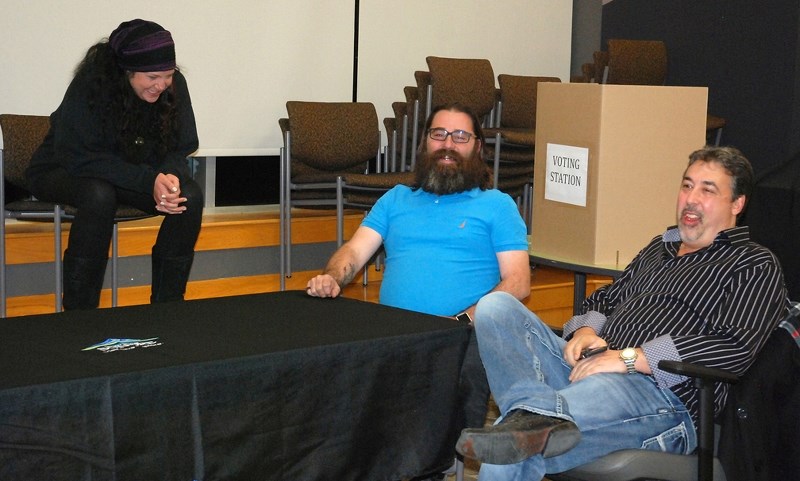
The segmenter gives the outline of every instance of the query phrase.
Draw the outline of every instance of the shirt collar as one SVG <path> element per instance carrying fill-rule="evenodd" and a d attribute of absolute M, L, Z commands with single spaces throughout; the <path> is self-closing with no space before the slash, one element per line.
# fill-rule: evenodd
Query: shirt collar
<path fill-rule="evenodd" d="M 481 190 L 479 187 L 475 187 L 475 188 L 465 191 L 453 194 L 438 195 L 423 190 L 422 188 L 412 189 L 412 195 L 417 196 L 424 196 L 429 197 L 436 200 L 443 199 L 453 199 L 466 196 L 469 197 L 474 198 L 478 196 Z"/>
<path fill-rule="evenodd" d="M 733 246 L 737 246 L 747 243 L 750 239 L 748 226 L 737 226 L 719 232 L 714 239 L 713 244 L 729 244 Z M 679 231 L 677 226 L 670 226 L 662 235 L 662 240 L 666 246 L 673 245 L 676 252 L 681 240 Z"/>

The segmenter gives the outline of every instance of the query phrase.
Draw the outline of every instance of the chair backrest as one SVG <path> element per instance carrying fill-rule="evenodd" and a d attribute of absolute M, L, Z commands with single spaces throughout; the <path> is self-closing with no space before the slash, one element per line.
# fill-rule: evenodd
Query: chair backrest
<path fill-rule="evenodd" d="M 426 58 L 431 78 L 432 94 L 431 105 L 433 107 L 446 103 L 459 102 L 472 109 L 479 119 L 484 119 L 493 109 L 495 105 L 496 94 L 494 73 L 490 61 L 486 59 L 467 59 L 435 57 L 431 56 Z"/>
<path fill-rule="evenodd" d="M 664 85 L 666 81 L 667 65 L 667 56 L 666 47 L 663 41 L 630 40 L 618 39 L 608 39 L 608 73 L 605 83 L 612 84 L 639 85 Z"/>
<path fill-rule="evenodd" d="M 377 114 L 373 104 L 357 102 L 312 102 L 288 101 L 287 105 L 289 129 L 291 133 L 291 151 L 292 163 L 300 162 L 316 170 L 333 172 L 340 171 L 364 171 L 370 160 L 375 158 L 380 148 L 380 129 Z"/>
<path fill-rule="evenodd" d="M 414 113 L 414 103 L 419 100 L 419 90 L 417 86 L 405 86 L 403 90 L 406 101 L 405 102 L 405 114 L 409 119 L 413 119 Z"/>
<path fill-rule="evenodd" d="M 607 51 L 594 51 L 593 54 L 592 83 L 606 83 L 605 79 L 606 71 L 608 66 L 609 56 Z"/>
<path fill-rule="evenodd" d="M 528 129 L 535 128 L 538 86 L 539 82 L 561 82 L 560 78 L 554 77 L 522 76 L 518 75 L 500 74 L 497 79 L 500 87 L 502 105 L 500 127 L 513 128 L 524 128 Z"/>
<path fill-rule="evenodd" d="M 36 149 L 40 146 L 49 129 L 49 116 L 43 116 L 7 114 L 1 114 L 0 119 L 0 126 L 3 138 L 3 173 L 6 180 L 16 187 L 27 189 L 27 185 L 24 174 Z"/>
<path fill-rule="evenodd" d="M 415 71 L 414 74 L 416 85 L 416 89 L 414 93 L 415 97 L 410 98 L 407 94 L 407 99 L 409 99 L 409 115 L 414 118 L 419 126 L 423 126 L 426 120 L 427 112 L 430 107 L 429 91 L 432 80 L 430 72 L 426 71 Z M 416 112 L 413 105 L 416 100 Z"/>

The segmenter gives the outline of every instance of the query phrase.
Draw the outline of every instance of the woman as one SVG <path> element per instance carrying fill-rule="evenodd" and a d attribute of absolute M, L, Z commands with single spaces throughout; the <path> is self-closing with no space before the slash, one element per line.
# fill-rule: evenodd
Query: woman
<path fill-rule="evenodd" d="M 33 157 L 26 174 L 32 194 L 43 200 L 71 205 L 77 209 L 64 256 L 64 282 L 63 305 L 65 309 L 89 309 L 98 307 L 104 276 L 116 209 L 121 204 L 133 206 L 143 211 L 164 216 L 152 254 L 152 302 L 183 299 L 202 219 L 203 198 L 199 185 L 190 178 L 186 157 L 198 149 L 198 141 L 194 116 L 185 79 L 176 67 L 174 42 L 170 33 L 158 24 L 137 19 L 121 23 L 106 40 L 91 47 L 78 67 L 60 106 L 50 117 L 50 131 Z"/>

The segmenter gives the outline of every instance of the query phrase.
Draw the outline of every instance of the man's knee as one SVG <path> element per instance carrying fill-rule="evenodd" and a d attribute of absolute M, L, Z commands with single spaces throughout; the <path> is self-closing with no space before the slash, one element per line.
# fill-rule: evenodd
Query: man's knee
<path fill-rule="evenodd" d="M 482 297 L 477 303 L 475 313 L 475 321 L 482 319 L 491 319 L 495 321 L 506 319 L 510 317 L 516 317 L 512 313 L 523 311 L 529 312 L 526 307 L 510 294 L 505 292 L 498 291 L 492 292 Z"/>
<path fill-rule="evenodd" d="M 530 329 L 535 329 L 539 326 L 545 326 L 542 320 L 511 294 L 499 291 L 490 293 L 481 298 L 476 306 L 474 322 L 476 329 L 490 325 L 503 326 L 507 328 L 526 326 Z"/>

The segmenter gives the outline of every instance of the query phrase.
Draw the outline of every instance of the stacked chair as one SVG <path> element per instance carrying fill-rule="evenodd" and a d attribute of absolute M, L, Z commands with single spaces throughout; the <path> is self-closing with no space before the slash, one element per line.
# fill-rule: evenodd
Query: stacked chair
<path fill-rule="evenodd" d="M 444 103 L 457 102 L 464 104 L 474 111 L 482 123 L 486 139 L 484 151 L 488 165 L 492 172 L 492 185 L 516 199 L 521 212 L 529 225 L 532 196 L 537 86 L 539 82 L 562 81 L 556 77 L 539 77 L 501 74 L 496 78 L 500 88 L 495 87 L 494 71 L 488 59 L 450 58 L 431 56 L 426 58 L 428 71 L 414 71 L 415 86 L 406 86 L 404 90 L 405 102 L 392 103 L 394 120 L 384 119 L 390 141 L 387 152 L 392 170 L 409 171 L 415 167 L 418 146 L 424 136 L 424 125 L 433 107 Z"/>
<path fill-rule="evenodd" d="M 281 290 L 285 290 L 285 279 L 292 275 L 291 258 L 292 236 L 292 208 L 297 206 L 335 209 L 337 177 L 350 173 L 367 173 L 371 161 L 379 162 L 380 152 L 380 129 L 374 105 L 367 103 L 342 103 L 288 101 L 286 105 L 289 117 L 278 120 L 283 134 L 284 145 L 280 153 L 280 256 Z"/>
<path fill-rule="evenodd" d="M 381 158 L 381 132 L 374 104 L 359 102 L 310 102 L 290 101 L 286 104 L 288 117 L 278 120 L 285 141 L 280 156 L 280 290 L 286 289 L 285 279 L 292 276 L 291 253 L 292 242 L 291 221 L 293 207 L 336 209 L 339 214 L 337 226 L 339 244 L 343 243 L 343 209 L 347 207 L 367 210 L 381 194 L 398 183 L 409 181 L 410 173 L 382 172 L 384 163 Z M 374 171 L 370 173 L 370 163 L 374 163 Z"/>
<path fill-rule="evenodd" d="M 661 41 L 618 39 L 609 39 L 607 43 L 608 47 L 607 51 L 596 51 L 593 55 L 593 62 L 582 66 L 583 77 L 575 81 L 603 83 L 608 84 L 639 85 L 665 85 L 667 80 L 667 52 L 666 45 Z M 720 145 L 723 129 L 726 125 L 726 119 L 708 113 L 706 127 L 708 144 Z"/>
<path fill-rule="evenodd" d="M 485 137 L 495 139 L 487 148 L 487 155 L 493 159 L 494 185 L 511 196 L 521 200 L 520 208 L 530 231 L 530 222 L 532 206 L 532 188 L 534 163 L 536 110 L 538 86 L 539 82 L 561 82 L 558 77 L 541 77 L 500 74 L 498 78 L 500 98 L 496 108 L 497 127 L 485 129 Z"/>

